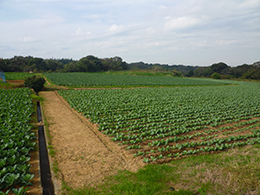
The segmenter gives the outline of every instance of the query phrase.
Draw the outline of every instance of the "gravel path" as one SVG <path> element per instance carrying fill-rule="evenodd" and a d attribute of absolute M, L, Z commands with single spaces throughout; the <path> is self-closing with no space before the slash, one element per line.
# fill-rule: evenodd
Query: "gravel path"
<path fill-rule="evenodd" d="M 133 158 L 133 155 L 121 148 L 115 143 L 111 142 L 108 137 L 99 132 L 96 125 L 91 123 L 83 116 L 72 109 L 70 107 L 66 101 L 55 91 L 48 91 L 39 93 L 45 100 L 42 104 L 44 116 L 44 120 L 48 122 L 49 126 L 48 128 L 51 136 L 51 145 L 53 146 L 56 153 L 54 158 L 52 158 L 52 162 L 57 161 L 59 170 L 60 169 L 58 177 L 55 180 L 60 188 L 61 179 L 74 188 L 80 187 L 86 185 L 93 185 L 101 181 L 107 176 L 115 173 L 119 170 L 126 169 L 132 171 L 136 171 L 144 165 L 140 160 Z"/>

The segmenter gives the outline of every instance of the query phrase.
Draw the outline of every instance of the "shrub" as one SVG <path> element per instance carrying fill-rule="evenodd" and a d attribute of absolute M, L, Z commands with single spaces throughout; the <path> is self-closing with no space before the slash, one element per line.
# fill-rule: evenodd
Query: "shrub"
<path fill-rule="evenodd" d="M 221 75 L 215 72 L 216 73 L 214 73 L 210 76 L 214 79 L 220 79 L 221 77 Z"/>
<path fill-rule="evenodd" d="M 31 88 L 37 93 L 43 89 L 44 85 L 45 81 L 46 82 L 44 78 L 39 76 L 34 76 L 26 78 L 24 85 L 27 87 Z"/>

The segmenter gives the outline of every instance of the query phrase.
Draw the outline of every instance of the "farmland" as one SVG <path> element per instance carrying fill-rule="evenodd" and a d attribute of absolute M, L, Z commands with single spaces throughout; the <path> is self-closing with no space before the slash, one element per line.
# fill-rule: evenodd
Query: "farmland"
<path fill-rule="evenodd" d="M 19 72 L 20 73 L 14 72 L 5 72 L 6 81 L 7 80 L 24 80 L 29 77 L 34 75 L 36 75 L 31 73 L 27 73 Z"/>
<path fill-rule="evenodd" d="M 74 86 L 187 86 L 194 85 L 192 86 L 201 85 L 218 85 L 229 84 L 232 82 L 228 81 L 206 79 L 202 79 L 186 78 L 166 76 L 144 76 L 122 75 L 105 74 L 97 73 L 44 73 L 44 75 L 57 85 Z"/>
<path fill-rule="evenodd" d="M 259 171 L 260 101 L 260 85 L 255 83 L 208 79 L 182 78 L 166 76 L 158 84 L 157 76 L 140 76 L 139 83 L 130 84 L 131 79 L 121 80 L 117 77 L 108 82 L 98 83 L 94 81 L 89 85 L 81 79 L 82 83 L 71 83 L 78 82 L 81 74 L 75 73 L 74 79 L 70 83 L 65 81 L 63 85 L 70 85 L 74 87 L 87 86 L 91 87 L 98 86 L 130 86 L 131 89 L 105 89 L 83 90 L 66 90 L 52 91 L 68 87 L 48 85 L 52 90 L 42 92 L 38 94 L 45 99 L 42 103 L 46 125 L 46 130 L 49 134 L 48 146 L 51 158 L 54 174 L 59 188 L 66 194 L 78 194 L 73 191 L 85 188 L 87 192 L 82 194 L 154 194 L 162 193 L 171 194 L 170 187 L 196 192 L 204 192 L 242 194 L 238 192 L 255 193 L 259 192 Z M 31 131 L 29 133 L 32 109 L 31 99 L 27 96 L 32 92 L 26 89 L 0 90 L 0 100 L 7 103 L 0 106 L 0 123 L 4 129 L 1 133 L 1 138 L 5 136 L 8 131 L 18 133 L 18 124 L 23 124 L 17 119 L 23 119 L 27 125 L 19 125 L 19 132 L 24 132 L 24 126 L 28 127 L 28 133 L 31 137 L 27 143 L 32 143 L 31 151 L 34 147 L 35 135 Z M 17 171 L 19 165 L 11 167 L 8 160 L 1 162 L 4 170 L 15 170 L 5 174 L 15 176 L 25 174 Z M 28 180 L 28 184 L 36 178 L 30 172 L 30 166 L 26 160 Z M 8 188 L 26 186 L 22 180 L 18 179 Z M 13 139 L 17 157 L 20 155 L 20 150 Z M 218 181 L 207 179 L 210 173 L 214 178 L 218 177 Z M 135 86 L 155 86 L 151 88 L 132 88 Z M 105 177 L 115 175 L 115 179 L 107 181 Z M 154 83 L 146 83 L 145 78 L 150 78 Z M 209 161 L 215 161 L 214 165 L 205 165 Z M 105 182 L 103 188 L 99 184 L 100 180 Z M 82 73 L 83 76 L 95 74 Z M 29 160 L 30 155 L 21 154 L 25 156 Z M 139 76 L 131 76 L 138 80 Z M 29 108 L 23 108 L 25 103 Z M 10 115 L 6 110 L 12 110 Z M 22 115 L 23 111 L 29 115 Z M 10 151 L 7 147 L 3 151 Z M 233 178 L 240 178 L 238 182 Z M 128 75 L 112 75 L 116 76 L 126 76 Z M 18 141 L 19 134 L 15 137 Z M 7 121 L 6 115 L 10 116 Z M 14 138 L 13 133 L 10 140 Z M 224 182 L 224 186 L 219 181 Z M 3 185 L 7 186 L 6 181 Z"/>
<path fill-rule="evenodd" d="M 1 137 L 0 146 L 0 171 L 0 190 L 5 190 L 9 189 L 16 193 L 21 193 L 26 191 L 27 189 L 20 186 L 27 186 L 32 184 L 31 181 L 34 176 L 30 171 L 32 165 L 28 164 L 28 161 L 30 161 L 30 151 L 35 150 L 36 140 L 36 136 L 34 132 L 32 132 L 32 127 L 30 124 L 32 119 L 31 118 L 33 112 L 32 103 L 32 99 L 28 96 L 32 93 L 31 90 L 24 88 L 9 90 L 4 89 L 0 89 L 0 98 L 1 102 L 0 107 L 0 139 Z"/>
<path fill-rule="evenodd" d="M 118 89 L 96 90 L 85 90 L 81 91 L 69 90 L 62 90 L 58 93 L 63 96 L 71 106 L 93 122 L 99 124 L 99 130 L 113 141 L 127 150 L 131 150 L 134 156 L 142 159 L 145 163 L 158 162 L 164 162 L 188 155 L 220 151 L 230 148 L 258 143 L 260 143 L 260 85 L 256 83 L 246 83 L 241 81 L 239 85 L 231 86 L 215 86 L 171 88 Z"/>

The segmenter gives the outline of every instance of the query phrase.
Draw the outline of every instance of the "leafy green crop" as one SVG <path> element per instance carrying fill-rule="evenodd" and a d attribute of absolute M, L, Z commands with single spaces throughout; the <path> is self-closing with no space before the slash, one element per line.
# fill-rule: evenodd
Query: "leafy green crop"
<path fill-rule="evenodd" d="M 99 73 L 45 73 L 43 74 L 53 82 L 58 85 L 77 86 L 135 86 L 144 86 L 148 85 L 151 86 L 155 85 L 166 86 L 168 85 L 173 86 L 208 85 L 218 85 L 229 84 L 233 82 L 227 81 L 208 79 L 204 79 L 186 78 L 166 76 L 144 76 L 122 75 L 103 74 Z"/>
<path fill-rule="evenodd" d="M 22 73 L 14 72 L 5 72 L 6 81 L 7 80 L 24 80 L 29 77 L 33 76 L 35 74 L 29 73 L 24 73 L 20 72 Z"/>
<path fill-rule="evenodd" d="M 112 141 L 116 142 L 127 150 L 132 150 L 135 157 L 142 156 L 145 162 L 150 162 L 177 158 L 182 156 L 195 154 L 205 152 L 217 151 L 255 143 L 260 143 L 260 84 L 256 83 L 252 83 L 238 82 L 238 85 L 228 86 L 180 87 L 182 88 L 145 88 L 133 89 L 79 90 L 62 90 L 58 93 L 63 96 L 72 107 L 95 123 L 99 124 L 99 130 L 104 134 L 110 137 Z"/>
<path fill-rule="evenodd" d="M 31 90 L 24 88 L 20 88 L 18 89 L 8 90 L 4 89 L 0 90 L 0 188 L 5 190 L 10 189 L 18 193 L 15 194 L 23 194 L 26 190 L 22 188 L 17 189 L 13 187 L 17 185 L 24 186 L 31 184 L 28 180 L 31 180 L 33 176 L 30 172 L 31 165 L 27 163 L 30 159 L 30 155 L 29 152 L 35 149 L 35 141 L 36 135 L 31 131 L 32 127 L 30 124 L 33 111 L 31 97 L 30 99 Z M 4 192 L 0 192 L 0 194 Z"/>

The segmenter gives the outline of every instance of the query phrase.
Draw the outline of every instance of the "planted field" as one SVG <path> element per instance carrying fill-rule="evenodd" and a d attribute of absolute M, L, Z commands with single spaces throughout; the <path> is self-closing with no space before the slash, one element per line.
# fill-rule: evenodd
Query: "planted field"
<path fill-rule="evenodd" d="M 30 124 L 31 120 L 31 116 L 33 112 L 32 105 L 32 99 L 28 96 L 32 93 L 30 89 L 21 88 L 19 89 L 8 90 L 4 89 L 0 89 L 0 148 L 0 194 L 3 193 L 1 190 L 11 190 L 17 194 L 21 194 L 27 190 L 21 186 L 27 186 L 31 184 L 31 180 L 34 176 L 30 171 L 31 165 L 27 163 L 30 159 L 30 151 L 34 150 L 36 144 L 35 140 L 36 138 L 35 133 L 32 132 L 32 128 Z"/>
<path fill-rule="evenodd" d="M 35 75 L 30 73 L 10 72 L 5 72 L 5 76 L 6 80 L 24 80 L 29 77 Z"/>
<path fill-rule="evenodd" d="M 68 102 L 74 108 L 99 126 L 100 131 L 110 137 L 112 141 L 116 142 L 127 150 L 131 150 L 134 156 L 141 156 L 144 162 L 164 162 L 187 155 L 218 151 L 250 144 L 260 143 L 260 85 L 256 83 L 248 83 L 241 82 L 237 86 L 216 86 L 169 88 L 116 89 L 98 90 L 85 90 L 81 91 L 69 90 L 58 91 Z"/>
<path fill-rule="evenodd" d="M 44 75 L 57 85 L 74 86 L 132 86 L 179 86 L 202 85 L 217 85 L 230 84 L 230 81 L 215 80 L 211 79 L 202 79 L 186 78 L 166 76 L 144 76 L 122 75 L 102 74 L 100 73 L 45 73 Z"/>

